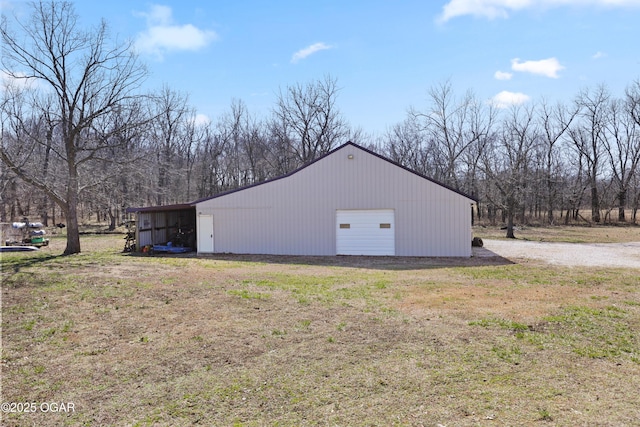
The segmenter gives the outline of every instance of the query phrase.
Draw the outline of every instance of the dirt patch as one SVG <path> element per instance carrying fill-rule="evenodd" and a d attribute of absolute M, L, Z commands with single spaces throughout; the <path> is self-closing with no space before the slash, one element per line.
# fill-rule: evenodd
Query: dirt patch
<path fill-rule="evenodd" d="M 446 312 L 457 317 L 469 320 L 490 316 L 511 319 L 516 321 L 528 323 L 557 311 L 559 306 L 581 299 L 583 291 L 575 288 L 569 289 L 558 286 L 543 286 L 532 288 L 513 289 L 509 286 L 500 286 L 494 283 L 490 286 L 486 285 L 471 285 L 463 287 L 449 287 L 438 291 L 416 288 L 411 290 L 399 306 L 400 309 L 415 316 L 428 316 Z"/>
<path fill-rule="evenodd" d="M 490 258 L 498 256 L 516 262 L 540 262 L 562 266 L 569 266 L 640 268 L 640 242 L 618 243 L 562 243 L 536 242 L 520 240 L 484 240 L 484 248 L 474 248 L 474 257 L 483 258 Z"/>
<path fill-rule="evenodd" d="M 504 270 L 505 279 L 480 280 L 452 277 L 448 270 L 440 270 L 431 274 L 435 282 L 441 284 L 436 288 L 420 285 L 410 286 L 398 307 L 402 311 L 417 316 L 432 317 L 444 312 L 466 320 L 486 316 L 493 316 L 533 324 L 539 319 L 558 311 L 561 307 L 576 304 L 597 307 L 615 297 L 615 293 L 599 286 L 604 280 L 596 274 L 590 279 L 584 279 L 578 287 L 562 279 L 567 267 L 582 267 L 595 271 L 600 268 L 640 268 L 640 242 L 616 243 L 572 243 L 538 242 L 522 240 L 495 240 L 487 239 L 482 248 L 473 248 L 473 257 L 469 260 L 458 259 L 457 266 L 480 266 L 489 267 L 503 265 L 513 265 L 511 269 Z M 548 267 L 547 277 L 538 279 L 531 278 L 535 284 L 520 285 L 525 282 L 519 278 L 519 270 L 530 267 Z M 454 262 L 445 263 L 441 267 L 454 267 Z M 584 284 L 588 283 L 592 285 L 586 293 Z"/>

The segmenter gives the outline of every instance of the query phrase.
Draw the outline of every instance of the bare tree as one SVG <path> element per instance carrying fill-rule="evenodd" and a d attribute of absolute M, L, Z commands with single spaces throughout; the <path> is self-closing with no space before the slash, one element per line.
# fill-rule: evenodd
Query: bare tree
<path fill-rule="evenodd" d="M 547 220 L 549 224 L 553 224 L 555 219 L 554 214 L 555 206 L 561 173 L 561 163 L 558 146 L 563 137 L 567 132 L 575 118 L 579 110 L 576 106 L 570 110 L 564 105 L 559 103 L 554 106 L 549 105 L 543 101 L 539 111 L 539 123 L 542 133 L 541 143 L 544 150 L 542 167 L 544 171 L 544 177 L 546 194 L 547 210 Z"/>
<path fill-rule="evenodd" d="M 242 181 L 245 185 L 263 181 L 272 176 L 271 172 L 268 168 L 268 164 L 266 160 L 267 154 L 267 139 L 265 130 L 262 122 L 258 122 L 255 118 L 248 114 L 244 117 L 242 129 L 242 137 L 240 149 L 244 159 L 242 169 Z"/>
<path fill-rule="evenodd" d="M 495 197 L 488 193 L 491 202 L 495 205 L 500 207 L 506 215 L 507 223 L 506 238 L 515 238 L 514 231 L 514 221 L 516 213 L 522 209 L 529 184 L 531 164 L 531 156 L 535 147 L 539 142 L 539 136 L 534 119 L 534 108 L 512 107 L 505 118 L 493 144 L 487 149 L 483 155 L 481 167 L 489 180 L 490 185 L 497 190 Z"/>
<path fill-rule="evenodd" d="M 632 117 L 632 118 L 637 125 L 640 126 L 640 78 L 626 88 L 625 92 L 627 105 L 628 110 Z"/>
<path fill-rule="evenodd" d="M 480 178 L 480 169 L 479 164 L 488 144 L 495 139 L 496 129 L 496 122 L 498 115 L 498 111 L 493 105 L 484 103 L 474 99 L 469 106 L 469 117 L 466 131 L 469 142 L 461 154 L 463 180 L 460 185 L 460 189 L 469 193 L 475 196 L 479 196 L 483 192 L 479 186 Z M 481 201 L 477 202 L 476 207 L 479 218 L 482 214 L 482 206 Z"/>
<path fill-rule="evenodd" d="M 290 125 L 286 116 L 279 114 L 274 114 L 268 122 L 267 135 L 268 140 L 267 147 L 267 156 L 266 158 L 270 168 L 275 175 L 282 175 L 290 172 L 300 165 L 300 160 L 296 157 L 295 142 L 295 135 L 291 125 Z"/>
<path fill-rule="evenodd" d="M 591 191 L 591 220 L 597 223 L 601 222 L 600 207 L 600 195 L 598 189 L 598 179 L 602 170 L 603 140 L 605 134 L 607 114 L 607 109 L 610 97 L 609 90 L 602 84 L 594 91 L 586 89 L 579 94 L 576 102 L 580 109 L 579 115 L 582 121 L 576 126 L 571 128 L 569 132 L 575 148 L 584 159 L 586 163 L 586 169 Z"/>
<path fill-rule="evenodd" d="M 29 118 L 38 119 L 50 112 L 57 131 L 55 154 L 64 163 L 65 191 L 61 192 L 42 180 L 38 169 L 22 167 L 29 161 L 5 145 L 5 134 L 0 152 L 0 158 L 12 171 L 28 184 L 41 189 L 60 206 L 67 220 L 67 243 L 64 254 L 80 253 L 80 244 L 77 212 L 79 195 L 91 172 L 90 163 L 98 158 L 108 145 L 108 140 L 96 134 L 93 127 L 96 120 L 118 108 L 127 108 L 126 101 L 133 97 L 146 75 L 146 70 L 131 51 L 131 42 L 113 43 L 109 40 L 108 28 L 103 20 L 96 29 L 86 30 L 79 28 L 73 6 L 70 2 L 42 1 L 31 3 L 32 13 L 30 21 L 22 22 L 16 17 L 14 21 L 18 27 L 18 33 L 11 28 L 7 15 L 3 15 L 0 27 L 0 39 L 2 43 L 2 71 L 13 79 L 37 81 L 37 85 L 31 86 L 35 96 L 22 117 L 15 116 L 11 108 L 3 108 L 3 122 L 8 121 L 23 129 L 27 137 L 19 142 L 33 147 L 47 145 L 41 134 L 31 132 L 25 124 Z M 43 109 L 42 98 L 52 96 L 55 101 L 55 109 Z M 122 126 L 135 126 L 135 123 L 125 122 Z"/>
<path fill-rule="evenodd" d="M 388 154 L 394 159 L 420 172 L 455 188 L 479 196 L 479 163 L 486 146 L 493 137 L 497 111 L 492 105 L 479 101 L 471 91 L 467 91 L 462 98 L 456 98 L 451 82 L 447 81 L 429 89 L 429 106 L 425 112 L 411 108 L 404 122 L 393 127 L 385 136 L 385 147 Z M 480 216 L 481 209 L 478 203 L 477 209 Z"/>
<path fill-rule="evenodd" d="M 441 173 L 440 180 L 458 189 L 463 189 L 460 180 L 465 174 L 461 169 L 464 165 L 465 155 L 472 145 L 476 144 L 476 149 L 483 143 L 495 117 L 493 108 L 484 109 L 485 104 L 477 100 L 473 92 L 467 91 L 462 98 L 456 99 L 451 83 L 448 81 L 429 90 L 429 96 L 431 103 L 430 109 L 424 113 L 417 112 L 416 115 L 424 120 L 424 131 L 428 140 L 433 141 L 439 152 L 437 157 Z M 469 164 L 470 170 L 475 166 Z"/>
<path fill-rule="evenodd" d="M 184 196 L 181 188 L 182 168 L 184 159 L 182 151 L 185 146 L 188 135 L 187 129 L 192 115 L 188 102 L 188 96 L 170 89 L 166 84 L 158 93 L 152 96 L 149 115 L 151 119 L 149 130 L 149 138 L 155 158 L 156 176 L 155 191 L 157 204 L 174 203 Z"/>
<path fill-rule="evenodd" d="M 196 189 L 199 198 L 207 197 L 220 192 L 225 188 L 224 176 L 226 176 L 221 161 L 224 149 L 221 139 L 213 133 L 211 126 L 203 126 L 202 142 L 198 145 L 194 162 L 194 167 L 197 178 Z"/>
<path fill-rule="evenodd" d="M 618 221 L 625 222 L 625 209 L 627 205 L 627 197 L 633 177 L 637 172 L 640 162 L 640 122 L 634 121 L 634 103 L 620 99 L 615 99 L 610 101 L 609 110 L 609 118 L 606 131 L 607 137 L 603 139 L 607 158 L 609 163 L 618 202 Z"/>
<path fill-rule="evenodd" d="M 229 189 L 265 180 L 270 175 L 266 167 L 266 159 L 267 153 L 265 132 L 261 122 L 257 121 L 249 112 L 244 102 L 240 100 L 233 100 L 229 111 L 222 115 L 217 124 L 217 129 L 223 152 L 223 159 L 227 168 L 227 180 Z"/>
<path fill-rule="evenodd" d="M 136 205 L 142 201 L 141 196 L 144 180 L 149 174 L 150 167 L 147 163 L 148 153 L 146 143 L 146 126 L 124 126 L 124 122 L 142 123 L 148 120 L 143 107 L 137 100 L 132 100 L 135 104 L 127 107 L 114 109 L 111 114 L 102 116 L 94 124 L 95 132 L 99 133 L 107 146 L 100 155 L 109 161 L 101 161 L 96 163 L 93 168 L 91 180 L 96 184 L 92 188 L 88 186 L 83 194 L 83 200 L 89 199 L 93 202 L 98 213 L 105 213 L 109 220 L 109 229 L 113 230 L 117 225 L 118 220 L 124 216 L 127 207 Z"/>
<path fill-rule="evenodd" d="M 631 220 L 635 225 L 637 222 L 637 214 L 640 207 L 640 173 L 635 173 L 632 179 L 631 188 L 630 192 L 631 192 L 630 198 L 631 204 L 632 216 Z"/>
<path fill-rule="evenodd" d="M 637 80 L 629 86 L 628 86 L 625 92 L 626 108 L 636 126 L 635 131 L 635 137 L 640 139 L 640 80 Z M 635 224 L 638 207 L 640 204 L 640 166 L 636 165 L 636 168 L 631 179 L 635 184 L 635 186 L 631 185 L 635 190 L 635 194 L 632 198 L 633 202 L 633 220 Z"/>
<path fill-rule="evenodd" d="M 192 115 L 187 121 L 186 125 L 184 142 L 182 150 L 186 163 L 186 200 L 193 200 L 192 196 L 194 175 L 194 169 L 197 159 L 199 148 L 204 141 L 209 127 L 209 122 L 198 122 L 195 112 L 192 111 Z"/>
<path fill-rule="evenodd" d="M 297 166 L 308 162 L 328 152 L 348 135 L 348 127 L 336 105 L 336 101 L 339 91 L 336 79 L 326 75 L 325 78 L 303 86 L 299 84 L 288 87 L 285 92 L 280 92 L 278 97 L 277 104 L 273 111 L 272 127 L 274 136 L 280 139 L 279 145 L 286 145 L 293 153 L 298 162 Z"/>
<path fill-rule="evenodd" d="M 418 115 L 411 112 L 405 120 L 389 129 L 384 137 L 384 148 L 387 155 L 390 159 L 406 167 L 436 179 L 440 178 L 436 160 L 438 152 L 432 141 L 427 140 L 427 135 L 422 129 L 418 119 Z"/>

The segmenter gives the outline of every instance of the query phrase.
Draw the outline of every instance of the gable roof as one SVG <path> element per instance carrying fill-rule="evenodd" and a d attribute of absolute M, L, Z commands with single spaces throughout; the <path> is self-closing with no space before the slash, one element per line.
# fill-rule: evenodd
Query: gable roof
<path fill-rule="evenodd" d="M 187 203 L 185 204 L 159 205 L 154 206 L 140 207 L 130 207 L 126 208 L 126 213 L 147 212 L 155 212 L 176 211 L 192 209 L 194 204 Z"/>
<path fill-rule="evenodd" d="M 196 200 L 190 203 L 190 205 L 195 205 L 202 202 L 220 197 L 237 192 L 269 183 L 289 177 L 295 174 L 319 161 L 348 146 L 352 146 L 376 157 L 382 160 L 424 179 L 469 199 L 477 203 L 478 199 L 443 183 L 437 181 L 404 166 L 377 153 L 373 151 L 349 141 L 304 165 L 288 173 L 271 179 L 219 193 L 215 195 Z"/>

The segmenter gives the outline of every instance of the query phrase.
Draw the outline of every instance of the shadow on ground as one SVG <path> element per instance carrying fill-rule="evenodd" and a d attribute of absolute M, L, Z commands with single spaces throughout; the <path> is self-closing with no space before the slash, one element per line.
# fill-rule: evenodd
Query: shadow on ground
<path fill-rule="evenodd" d="M 27 257 L 23 259 L 16 259 L 8 262 L 6 259 L 1 260 L 0 265 L 0 271 L 2 274 L 2 282 L 9 279 L 14 275 L 20 273 L 24 269 L 37 266 L 57 258 L 63 257 L 63 255 L 54 255 L 50 255 L 35 257 Z"/>
<path fill-rule="evenodd" d="M 199 255 L 193 252 L 184 254 L 170 254 L 166 253 L 151 255 L 149 256 L 179 258 L 194 258 L 229 261 L 234 262 L 249 262 L 273 264 L 288 264 L 318 266 L 361 268 L 385 270 L 415 270 L 454 267 L 468 267 L 510 265 L 515 263 L 487 249 L 474 247 L 471 258 L 457 257 L 409 257 L 387 256 L 353 256 L 349 255 L 329 256 L 309 256 L 275 255 L 233 254 L 215 254 Z M 132 256 L 144 256 L 137 254 Z"/>

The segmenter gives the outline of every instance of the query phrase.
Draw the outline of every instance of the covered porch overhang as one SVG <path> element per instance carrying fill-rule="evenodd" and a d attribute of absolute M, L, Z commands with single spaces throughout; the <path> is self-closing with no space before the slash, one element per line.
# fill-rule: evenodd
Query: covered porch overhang
<path fill-rule="evenodd" d="M 135 214 L 135 223 L 136 251 L 142 251 L 145 246 L 164 245 L 171 241 L 173 245 L 181 245 L 194 251 L 197 249 L 196 236 L 196 210 L 194 205 L 188 204 L 175 204 L 171 205 L 127 208 L 126 212 Z"/>

